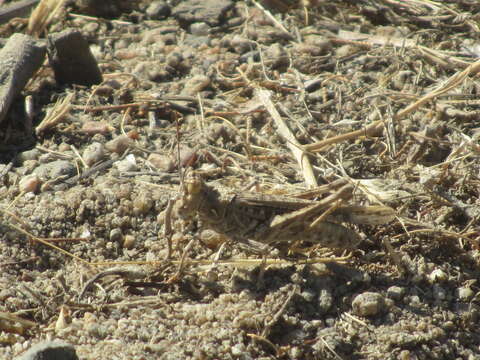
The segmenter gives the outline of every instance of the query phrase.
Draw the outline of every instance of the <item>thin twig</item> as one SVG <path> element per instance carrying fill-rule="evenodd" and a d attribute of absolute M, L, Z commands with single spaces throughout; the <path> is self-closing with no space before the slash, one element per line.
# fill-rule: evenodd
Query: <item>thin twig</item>
<path fill-rule="evenodd" d="M 171 216 L 172 214 L 173 206 L 175 202 L 175 200 L 171 199 L 169 199 L 165 212 L 164 221 L 164 235 L 167 241 L 167 247 L 168 245 L 167 254 L 167 259 L 171 259 L 172 251 L 172 237 L 173 233 Z"/>
<path fill-rule="evenodd" d="M 301 148 L 302 147 L 297 140 L 282 118 L 271 100 L 271 92 L 263 89 L 257 90 L 257 95 L 277 125 L 278 131 L 283 138 L 287 140 L 287 145 L 291 150 L 299 165 L 304 177 L 306 185 L 311 188 L 318 186 L 310 161 L 308 157 Z"/>

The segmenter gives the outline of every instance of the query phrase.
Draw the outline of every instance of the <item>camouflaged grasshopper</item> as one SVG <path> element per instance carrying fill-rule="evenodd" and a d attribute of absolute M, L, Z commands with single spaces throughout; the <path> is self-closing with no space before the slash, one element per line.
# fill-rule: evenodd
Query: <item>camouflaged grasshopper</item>
<path fill-rule="evenodd" d="M 315 194 L 331 193 L 319 201 L 279 195 L 269 195 L 258 193 L 238 193 L 227 190 L 222 190 L 207 184 L 198 176 L 191 175 L 184 180 L 182 196 L 175 205 L 175 212 L 186 221 L 196 216 L 201 220 L 202 226 L 224 235 L 237 243 L 281 246 L 299 241 L 304 241 L 330 248 L 355 249 L 360 241 L 359 235 L 353 230 L 341 224 L 342 222 L 377 225 L 391 221 L 396 214 L 392 208 L 384 206 L 351 206 L 342 204 L 351 198 L 354 187 L 345 180 L 339 180 L 316 189 Z"/>

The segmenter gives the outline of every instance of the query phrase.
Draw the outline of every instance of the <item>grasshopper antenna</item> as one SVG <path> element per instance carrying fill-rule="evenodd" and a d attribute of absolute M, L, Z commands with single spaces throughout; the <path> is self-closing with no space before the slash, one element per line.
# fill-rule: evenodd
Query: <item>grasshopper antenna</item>
<path fill-rule="evenodd" d="M 172 116 L 175 121 L 176 127 L 177 147 L 177 161 L 178 171 L 180 182 L 180 189 L 183 193 L 184 187 L 184 172 L 181 165 L 180 146 L 180 141 L 181 137 L 180 132 L 180 124 L 178 114 L 175 110 L 172 112 Z"/>
<path fill-rule="evenodd" d="M 165 211 L 164 224 L 164 235 L 167 240 L 167 244 L 168 248 L 167 253 L 167 259 L 171 259 L 172 253 L 172 241 L 173 231 L 171 218 L 174 204 L 178 198 L 177 196 L 174 198 L 170 198 L 168 202 L 167 207 Z M 176 127 L 177 147 L 177 158 L 178 170 L 180 182 L 180 191 L 183 195 L 185 189 L 184 188 L 184 174 L 182 170 L 180 159 L 180 125 L 177 112 L 173 111 L 171 116 L 173 120 L 175 120 Z"/>

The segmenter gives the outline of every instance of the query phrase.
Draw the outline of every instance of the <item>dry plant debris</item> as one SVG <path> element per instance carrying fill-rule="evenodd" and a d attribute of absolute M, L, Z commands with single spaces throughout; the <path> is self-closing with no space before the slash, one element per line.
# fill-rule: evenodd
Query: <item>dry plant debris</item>
<path fill-rule="evenodd" d="M 478 352 L 480 222 L 479 29 L 480 5 L 475 1 L 273 1 L 164 1 L 121 2 L 41 1 L 29 22 L 16 18 L 0 27 L 2 38 L 31 31 L 40 38 L 74 28 L 87 39 L 104 78 L 98 86 L 59 86 L 47 62 L 29 80 L 20 98 L 15 97 L 0 125 L 0 358 L 12 359 L 42 340 L 54 338 L 72 343 L 80 359 L 95 359 L 108 352 L 123 358 L 321 359 L 452 358 L 476 359 Z"/>

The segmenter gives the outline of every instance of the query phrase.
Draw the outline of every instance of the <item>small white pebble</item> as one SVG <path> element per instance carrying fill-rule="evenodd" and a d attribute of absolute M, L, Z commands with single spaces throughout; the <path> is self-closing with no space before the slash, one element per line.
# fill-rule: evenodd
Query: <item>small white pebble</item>
<path fill-rule="evenodd" d="M 94 142 L 93 143 L 87 146 L 84 151 L 82 157 L 85 163 L 89 166 L 91 166 L 97 163 L 103 159 L 105 155 L 105 149 L 102 143 Z"/>
<path fill-rule="evenodd" d="M 91 233 L 89 229 L 84 229 L 80 235 L 80 237 L 85 238 L 89 238 L 91 235 Z"/>
<path fill-rule="evenodd" d="M 135 156 L 133 154 L 129 154 L 122 160 L 115 163 L 115 164 L 117 168 L 120 172 L 125 172 L 136 171 L 138 168 L 136 162 Z"/>
<path fill-rule="evenodd" d="M 241 343 L 239 343 L 231 347 L 231 354 L 234 356 L 238 357 L 245 353 L 246 351 L 245 345 Z"/>
<path fill-rule="evenodd" d="M 23 177 L 19 182 L 19 187 L 20 191 L 28 193 L 28 192 L 32 192 L 33 193 L 37 192 L 41 184 L 41 180 L 39 178 L 36 174 L 31 174 Z"/>
<path fill-rule="evenodd" d="M 442 282 L 448 280 L 448 276 L 443 270 L 439 269 L 436 269 L 432 271 L 428 276 L 429 281 L 432 283 Z"/>
<path fill-rule="evenodd" d="M 466 302 L 471 300 L 472 299 L 474 295 L 474 291 L 469 287 L 461 287 L 457 289 L 456 294 L 459 300 L 462 301 Z"/>

